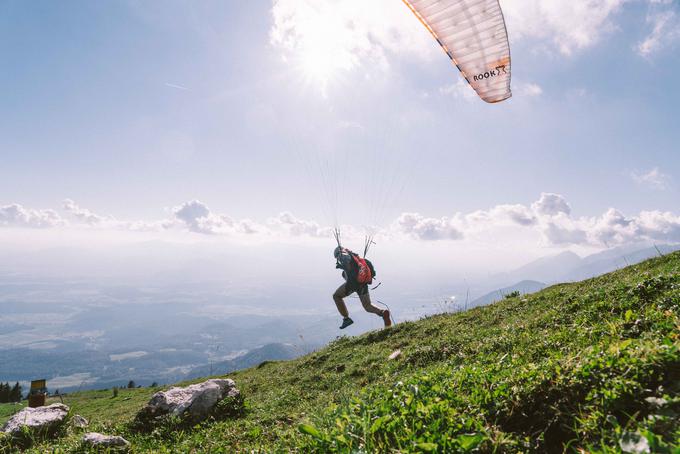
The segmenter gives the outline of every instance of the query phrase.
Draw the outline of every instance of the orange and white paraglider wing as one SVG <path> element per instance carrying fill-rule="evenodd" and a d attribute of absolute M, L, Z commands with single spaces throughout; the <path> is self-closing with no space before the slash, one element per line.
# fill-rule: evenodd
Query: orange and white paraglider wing
<path fill-rule="evenodd" d="M 435 38 L 471 86 L 484 101 L 491 103 L 499 102 L 511 97 L 511 65 L 509 43 L 503 13 L 497 0 L 403 0 Z"/>

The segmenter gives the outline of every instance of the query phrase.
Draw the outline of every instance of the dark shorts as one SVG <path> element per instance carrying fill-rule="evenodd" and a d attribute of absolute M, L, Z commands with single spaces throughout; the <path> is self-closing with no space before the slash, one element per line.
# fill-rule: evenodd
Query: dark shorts
<path fill-rule="evenodd" d="M 367 284 L 361 284 L 357 282 L 347 282 L 345 285 L 345 291 L 347 296 L 348 296 L 355 292 L 360 296 L 368 294 L 369 289 Z"/>

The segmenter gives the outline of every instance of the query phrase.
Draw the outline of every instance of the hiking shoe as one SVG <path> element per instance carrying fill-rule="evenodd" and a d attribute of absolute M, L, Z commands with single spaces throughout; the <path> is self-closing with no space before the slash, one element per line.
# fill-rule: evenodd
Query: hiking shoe
<path fill-rule="evenodd" d="M 339 329 L 344 329 L 352 324 L 353 324 L 353 320 L 350 318 L 348 317 L 343 319 L 343 322 Z"/>
<path fill-rule="evenodd" d="M 392 325 L 389 309 L 388 311 L 387 309 L 383 311 L 382 317 L 384 322 L 384 326 L 386 327 L 390 327 Z"/>

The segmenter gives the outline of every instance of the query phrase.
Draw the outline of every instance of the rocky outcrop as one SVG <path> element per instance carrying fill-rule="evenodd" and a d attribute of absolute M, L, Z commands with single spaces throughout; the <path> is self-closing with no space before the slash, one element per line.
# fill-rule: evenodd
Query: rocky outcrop
<path fill-rule="evenodd" d="M 52 405 L 35 408 L 26 407 L 11 417 L 3 426 L 2 431 L 11 435 L 16 436 L 22 435 L 23 428 L 26 427 L 32 436 L 38 436 L 49 435 L 54 433 L 63 426 L 68 415 L 69 407 L 63 404 L 57 403 Z"/>
<path fill-rule="evenodd" d="M 161 391 L 153 395 L 149 401 L 138 413 L 135 420 L 140 429 L 147 428 L 174 416 L 183 422 L 194 423 L 202 421 L 211 416 L 217 416 L 220 404 L 226 403 L 229 408 L 225 408 L 226 411 L 235 410 L 242 404 L 240 392 L 236 387 L 235 382 L 230 379 L 211 379 L 204 382 L 184 387 L 173 387 L 166 391 Z"/>
<path fill-rule="evenodd" d="M 89 432 L 84 435 L 81 440 L 82 444 L 90 448 L 103 448 L 109 450 L 113 449 L 120 450 L 126 449 L 131 445 L 127 440 L 120 436 L 105 435 L 97 432 Z"/>

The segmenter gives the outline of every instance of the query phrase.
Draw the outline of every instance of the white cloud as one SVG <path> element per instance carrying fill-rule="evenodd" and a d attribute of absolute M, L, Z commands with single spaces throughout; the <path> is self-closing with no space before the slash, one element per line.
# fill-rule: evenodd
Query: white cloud
<path fill-rule="evenodd" d="M 669 183 L 670 177 L 659 170 L 658 167 L 656 167 L 646 172 L 633 171 L 630 175 L 634 182 L 640 185 L 646 186 L 653 189 L 662 190 L 667 188 Z"/>
<path fill-rule="evenodd" d="M 460 78 L 455 82 L 449 85 L 440 88 L 439 92 L 444 95 L 447 95 L 467 100 L 473 100 L 477 98 L 477 95 L 472 87 L 464 79 Z"/>
<path fill-rule="evenodd" d="M 620 244 L 628 241 L 635 240 L 638 235 L 636 225 L 636 221 L 632 219 L 628 219 L 618 210 L 610 208 L 601 216 L 593 221 L 591 225 L 587 227 L 593 242 L 607 244 Z M 583 224 L 588 224 L 588 221 L 584 221 Z"/>
<path fill-rule="evenodd" d="M 85 224 L 90 225 L 96 225 L 108 220 L 113 220 L 109 217 L 103 217 L 96 214 L 87 209 L 83 208 L 76 204 L 73 200 L 69 199 L 65 199 L 63 203 L 63 208 L 66 213 L 73 217 L 77 220 Z"/>
<path fill-rule="evenodd" d="M 616 28 L 612 17 L 618 12 L 626 0 L 572 0 L 568 1 L 548 0 L 501 0 L 501 2 L 511 37 L 532 39 L 538 41 L 546 41 L 552 44 L 564 55 L 570 55 L 575 51 L 587 48 L 597 43 L 603 34 L 610 32 Z"/>
<path fill-rule="evenodd" d="M 176 221 L 169 219 L 161 219 L 163 220 L 151 221 L 128 221 L 116 222 L 115 228 L 122 230 L 136 232 L 158 232 L 171 229 L 177 225 Z"/>
<path fill-rule="evenodd" d="M 615 209 L 609 209 L 605 214 L 595 220 L 589 232 L 593 243 L 601 242 L 624 244 L 622 243 L 646 240 L 659 241 L 680 242 L 680 217 L 669 212 L 653 211 L 643 211 L 637 216 L 628 218 Z"/>
<path fill-rule="evenodd" d="M 185 203 L 173 209 L 174 216 L 183 223 L 191 232 L 206 234 L 231 234 L 235 233 L 248 234 L 253 234 L 264 230 L 263 227 L 248 219 L 235 220 L 226 215 L 216 214 L 212 213 L 206 205 L 196 199 Z"/>
<path fill-rule="evenodd" d="M 587 232 L 573 225 L 566 225 L 553 221 L 546 222 L 542 227 L 542 233 L 549 244 L 554 245 L 587 244 L 588 242 Z"/>
<path fill-rule="evenodd" d="M 282 212 L 276 217 L 269 219 L 267 223 L 269 226 L 275 230 L 282 231 L 292 236 L 331 237 L 332 233 L 330 228 L 326 227 L 321 227 L 317 222 L 313 221 L 304 220 L 297 218 L 290 212 Z"/>
<path fill-rule="evenodd" d="M 387 228 L 370 230 L 381 236 L 402 236 L 421 241 L 468 241 L 478 244 L 511 244 L 514 238 L 521 237 L 540 244 L 563 247 L 573 245 L 602 247 L 643 241 L 680 242 L 680 215 L 666 211 L 643 211 L 633 217 L 611 207 L 601 215 L 590 217 L 571 217 L 572 208 L 563 195 L 552 193 L 542 193 L 538 200 L 530 204 L 499 204 L 488 209 L 437 217 L 428 217 L 412 212 L 403 213 Z M 315 221 L 298 218 L 290 212 L 284 212 L 261 223 L 248 219 L 235 219 L 226 215 L 212 212 L 205 204 L 197 200 L 188 201 L 172 209 L 173 219 L 120 221 L 112 218 L 99 216 L 67 199 L 63 206 L 72 219 L 69 223 L 52 210 L 40 210 L 28 209 L 18 204 L 0 206 L 0 227 L 47 228 L 60 226 L 65 228 L 144 232 L 157 232 L 170 231 L 204 235 L 250 237 L 264 239 L 307 238 L 332 238 L 330 227 L 321 225 Z M 350 225 L 342 227 L 343 238 L 361 238 L 365 229 Z"/>
<path fill-rule="evenodd" d="M 680 216 L 674 214 L 670 212 L 652 211 L 642 211 L 634 221 L 638 228 L 640 234 L 650 239 L 662 241 L 675 242 L 680 241 Z"/>
<path fill-rule="evenodd" d="M 490 212 L 492 219 L 497 219 L 505 217 L 514 223 L 519 225 L 526 226 L 534 225 L 537 221 L 536 215 L 528 207 L 518 204 L 514 205 L 500 205 L 493 208 Z"/>
<path fill-rule="evenodd" d="M 556 216 L 562 213 L 568 215 L 571 213 L 571 208 L 564 197 L 558 194 L 550 193 L 541 193 L 539 200 L 533 203 L 531 207 L 538 215 Z"/>
<path fill-rule="evenodd" d="M 634 50 L 640 55 L 644 57 L 648 57 L 680 39 L 680 19 L 676 11 L 672 7 L 671 2 L 666 2 L 652 1 L 651 3 L 666 5 L 662 10 L 653 6 L 647 16 L 647 23 L 652 24 L 652 29 L 646 38 L 635 45 Z"/>
<path fill-rule="evenodd" d="M 308 76 L 324 85 L 339 72 L 352 70 L 360 66 L 381 70 L 388 68 L 388 54 L 392 52 L 414 52 L 427 54 L 433 50 L 430 37 L 405 6 L 389 0 L 374 0 L 367 2 L 356 0 L 274 0 L 272 10 L 273 23 L 270 32 L 270 40 L 273 45 L 283 50 L 285 60 L 296 65 Z"/>
<path fill-rule="evenodd" d="M 433 240 L 457 240 L 463 238 L 463 233 L 456 225 L 455 220 L 446 217 L 438 218 L 426 218 L 417 213 L 402 213 L 395 223 L 400 232 L 405 233 L 417 239 L 432 241 Z"/>
<path fill-rule="evenodd" d="M 14 204 L 0 206 L 0 226 L 11 227 L 46 228 L 64 225 L 65 221 L 53 210 L 49 209 L 44 210 L 28 209 L 19 204 Z"/>
<path fill-rule="evenodd" d="M 543 91 L 542 87 L 537 84 L 533 83 L 523 83 L 519 84 L 515 84 L 515 93 L 521 96 L 528 97 L 537 97 L 542 95 Z"/>
<path fill-rule="evenodd" d="M 573 219 L 563 214 L 555 218 L 546 219 L 541 225 L 541 232 L 550 244 L 571 244 L 600 246 L 605 245 L 618 245 L 646 241 L 680 242 L 680 216 L 669 212 L 653 211 L 642 211 L 637 216 L 627 217 L 618 210 L 611 208 L 600 216 L 591 218 L 585 217 Z"/>
<path fill-rule="evenodd" d="M 456 216 L 457 221 L 464 226 L 464 230 L 478 230 L 501 225 L 514 225 L 527 226 L 534 225 L 537 221 L 535 214 L 530 208 L 520 204 L 501 204 L 486 210 L 479 210 L 463 215 L 459 213 Z"/>
<path fill-rule="evenodd" d="M 390 58 L 395 54 L 407 54 L 421 59 L 445 58 L 432 38 L 404 4 L 390 0 L 373 0 L 369 2 L 358 0 L 273 0 L 270 43 L 282 52 L 282 57 L 287 63 L 296 67 L 308 78 L 318 83 L 324 93 L 329 82 L 340 73 L 347 73 L 359 69 L 367 77 L 390 68 Z M 535 47 L 567 56 L 596 45 L 605 37 L 617 31 L 617 14 L 634 0 L 501 0 L 511 41 L 529 41 Z M 680 38 L 680 23 L 673 2 L 668 0 L 645 0 L 651 7 L 646 21 L 654 27 L 648 37 L 634 47 L 642 55 L 648 55 Z M 457 82 L 440 89 L 441 93 L 465 99 L 474 99 L 474 93 L 462 79 Z M 540 96 L 544 90 L 536 83 L 515 84 L 515 92 L 524 96 Z"/>
<path fill-rule="evenodd" d="M 540 199 L 528 206 L 519 204 L 511 205 L 498 205 L 487 210 L 478 210 L 467 214 L 457 213 L 451 217 L 427 218 L 417 213 L 404 213 L 397 220 L 393 228 L 397 231 L 419 240 L 460 240 L 470 237 L 473 233 L 484 241 L 498 241 L 499 235 L 506 235 L 508 226 L 521 230 L 533 231 L 539 234 L 548 245 L 559 246 L 579 245 L 599 247 L 646 241 L 680 242 L 680 216 L 670 212 L 652 211 L 642 211 L 637 216 L 627 217 L 619 211 L 611 208 L 599 216 L 571 218 L 571 207 L 562 195 L 551 193 L 542 193 Z"/>
<path fill-rule="evenodd" d="M 187 87 L 177 84 L 169 83 L 166 82 L 164 85 L 167 87 L 182 90 L 184 91 L 189 90 Z"/>

